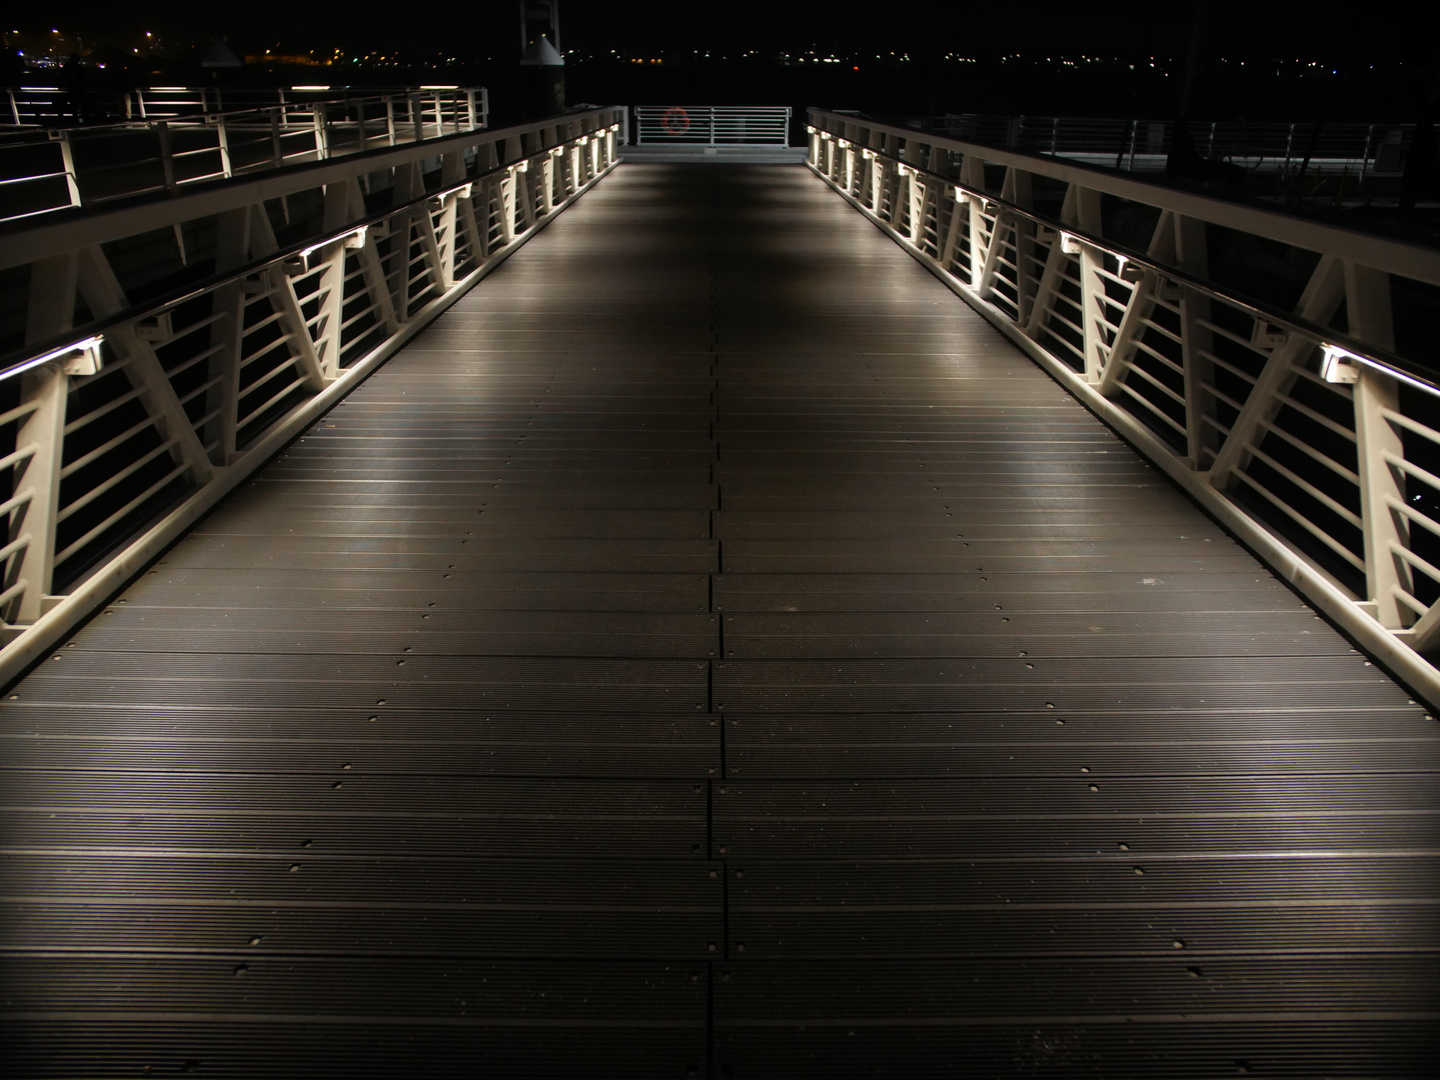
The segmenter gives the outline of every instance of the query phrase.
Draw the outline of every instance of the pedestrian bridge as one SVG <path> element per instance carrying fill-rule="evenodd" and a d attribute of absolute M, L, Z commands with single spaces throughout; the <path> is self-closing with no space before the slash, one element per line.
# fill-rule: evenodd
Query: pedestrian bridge
<path fill-rule="evenodd" d="M 288 239 L 274 189 L 189 195 L 220 223 L 213 279 L 132 304 L 99 239 L 112 217 L 60 223 L 32 267 L 31 363 L 14 377 L 8 664 L 14 678 L 0 710 L 4 1019 L 9 1075 L 976 1077 L 1430 1076 L 1440 1055 L 1440 763 L 1423 548 L 1435 410 L 1429 379 L 1362 323 L 1377 272 L 1344 252 L 1322 251 L 1294 313 L 1258 305 L 1207 280 L 1195 248 L 1203 196 L 1151 219 L 1155 241 L 1139 253 L 1111 241 L 1077 169 L 1048 228 L 1016 164 L 973 159 L 940 182 L 953 148 L 814 112 L 810 166 L 625 164 L 600 110 L 569 131 L 484 134 L 498 150 L 433 160 L 439 179 L 394 148 L 396 192 L 334 172 L 319 204 L 292 193 Z M 1349 470 L 1355 499 L 1286 451 L 1299 445 Z M 67 282 L 82 305 L 44 305 Z"/>

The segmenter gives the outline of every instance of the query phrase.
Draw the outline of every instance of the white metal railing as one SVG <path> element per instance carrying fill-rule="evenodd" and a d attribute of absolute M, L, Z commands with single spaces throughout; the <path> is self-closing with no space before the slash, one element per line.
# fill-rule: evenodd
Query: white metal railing
<path fill-rule="evenodd" d="M 188 185 L 485 128 L 488 120 L 488 96 L 485 90 L 424 88 L 399 93 L 334 100 L 291 92 L 289 98 L 264 108 L 214 113 L 188 111 L 191 104 L 208 104 L 217 91 L 184 91 L 201 98 L 148 104 L 138 90 L 137 119 L 123 124 L 80 127 L 37 133 L 0 142 L 0 221 L 33 217 L 76 207 L 88 207 L 147 193 L 174 192 Z"/>
<path fill-rule="evenodd" d="M 1421 692 L 1440 704 L 1440 673 L 1420 654 L 1440 651 L 1440 379 L 1425 366 L 1396 354 L 1391 278 L 1440 287 L 1440 251 L 1052 160 L 816 110 L 809 113 L 811 167 L 1165 470 L 1203 505 Z M 1259 302 L 1214 283 L 1209 273 L 1207 234 L 1216 228 L 1257 237 L 1307 256 L 1314 270 L 1293 310 Z M 1106 208 L 1123 205 L 1148 211 L 1149 243 L 1137 250 L 1106 236 Z M 1344 330 L 1332 328 L 1342 308 Z"/>
<path fill-rule="evenodd" d="M 1402 153 L 1414 134 L 1412 124 L 1347 122 L 1301 123 L 1251 121 L 1190 121 L 1189 134 L 1198 155 L 1208 159 L 1223 160 L 1252 171 L 1276 171 L 1287 177 L 1300 172 L 1329 175 L 1344 173 L 1361 181 L 1374 174 L 1399 175 Z M 1172 120 L 965 114 L 928 119 L 926 129 L 962 141 L 1051 155 L 1085 163 L 1137 171 L 1163 170 L 1174 143 L 1175 125 Z"/>
<path fill-rule="evenodd" d="M 24 252 L 31 278 L 26 348 L 0 359 L 0 504 L 8 529 L 0 544 L 0 612 L 8 644 L 0 654 L 0 682 L 11 677 L 180 532 L 554 215 L 614 166 L 623 108 L 587 110 L 520 128 L 457 136 L 285 175 L 291 193 L 318 192 L 324 200 L 324 225 L 301 240 L 277 242 L 278 177 L 199 192 L 166 205 L 176 228 L 202 222 L 216 233 L 213 277 L 150 303 L 130 305 L 101 242 L 150 226 L 155 212 L 145 207 L 115 212 L 80 238 L 74 226 L 42 228 Z M 386 209 L 368 213 L 365 197 L 389 190 Z M 79 299 L 94 317 L 82 327 L 70 325 Z"/>
<path fill-rule="evenodd" d="M 635 145 L 653 144 L 722 146 L 727 145 L 788 145 L 791 110 L 788 106 L 635 106 Z"/>
<path fill-rule="evenodd" d="M 264 88 L 178 87 L 155 87 L 130 90 L 116 98 L 102 91 L 83 91 L 77 96 L 61 86 L 31 86 L 5 89 L 7 114 L 0 118 L 0 127 L 61 127 L 73 122 L 77 107 L 101 122 L 138 122 L 214 115 L 224 113 L 370 97 L 403 97 L 417 90 L 451 92 L 466 89 L 458 86 L 375 86 L 359 87 L 315 86 Z"/>

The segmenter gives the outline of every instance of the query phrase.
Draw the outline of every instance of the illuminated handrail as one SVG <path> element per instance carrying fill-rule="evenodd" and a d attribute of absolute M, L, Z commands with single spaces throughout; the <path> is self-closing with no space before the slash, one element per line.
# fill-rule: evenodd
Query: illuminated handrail
<path fill-rule="evenodd" d="M 1175 284 L 1182 285 L 1290 332 L 1305 334 L 1321 346 L 1341 350 L 1356 360 L 1440 397 L 1440 376 L 1392 352 L 1384 350 L 1270 304 L 1215 285 L 1183 270 L 1153 259 L 1146 254 L 1035 212 L 1001 196 L 906 162 L 899 155 L 878 150 L 869 152 L 874 158 L 888 160 L 906 174 L 921 177 L 937 185 L 950 185 L 960 198 L 977 200 L 1006 211 L 1011 217 L 1026 220 L 1078 241 L 1121 262 L 1143 268 Z"/>
<path fill-rule="evenodd" d="M 0 171 L 9 157 L 25 163 L 26 176 L 10 178 L 0 210 L 0 221 L 14 220 L 156 192 L 174 192 L 186 186 L 258 171 L 482 129 L 488 125 L 488 95 L 484 88 L 413 88 L 403 93 L 340 98 L 306 97 L 260 108 L 168 115 L 114 124 L 40 132 L 0 144 Z M 56 155 L 55 168 L 36 173 L 30 164 L 34 154 L 43 150 Z M 103 166 L 93 160 L 108 143 L 116 160 Z M 86 149 L 89 164 L 77 169 L 76 149 Z M 136 139 L 151 139 L 150 149 L 137 152 Z"/>
<path fill-rule="evenodd" d="M 1440 703 L 1440 673 L 1422 655 L 1440 650 L 1440 477 L 1429 467 L 1440 450 L 1440 376 L 1396 346 L 1389 285 L 1392 276 L 1440 284 L 1440 251 L 1022 151 L 984 146 L 857 117 L 810 111 L 809 166 L 978 310 L 1415 688 Z M 1317 262 L 1295 310 L 1247 296 L 1209 277 L 1206 223 L 1305 249 Z M 1145 251 L 1105 235 L 1101 194 L 1145 208 L 1155 226 Z M 1059 212 L 1038 213 L 1030 199 L 1042 177 L 1060 203 Z M 1331 328 L 1343 303 L 1349 324 Z"/>
<path fill-rule="evenodd" d="M 9 679 L 179 533 L 615 165 L 623 109 L 588 109 L 527 125 L 318 164 L 284 177 L 285 190 L 324 190 L 328 226 L 280 246 L 265 204 L 277 184 L 273 176 L 226 190 L 227 204 L 205 195 L 176 200 L 168 208 L 178 223 L 206 209 L 217 233 L 241 239 L 219 273 L 144 303 L 128 304 L 99 242 L 55 250 L 32 263 L 31 275 L 76 289 L 97 318 L 7 356 L 0 378 L 18 389 L 19 406 L 0 415 L 0 473 L 10 477 L 10 491 L 0 490 L 13 541 L 0 549 L 0 629 L 9 643 L 0 653 L 0 679 Z M 386 170 L 405 195 L 383 210 L 366 213 L 358 181 Z M 31 330 L 65 306 L 46 303 L 30 313 Z M 116 212 L 142 231 L 155 209 Z M 439 164 L 426 179 L 421 162 Z"/>

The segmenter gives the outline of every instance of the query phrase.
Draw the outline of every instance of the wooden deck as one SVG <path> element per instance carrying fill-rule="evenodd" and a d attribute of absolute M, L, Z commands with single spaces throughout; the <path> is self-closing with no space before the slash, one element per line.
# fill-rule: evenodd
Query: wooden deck
<path fill-rule="evenodd" d="M 6 1075 L 18 1077 L 861 1077 L 1433 1077 L 1440 1065 L 1440 725 L 1142 460 L 907 256 L 800 167 L 624 165 L 433 325 L 8 693 L 0 719 L 4 858 L 0 865 Z"/>

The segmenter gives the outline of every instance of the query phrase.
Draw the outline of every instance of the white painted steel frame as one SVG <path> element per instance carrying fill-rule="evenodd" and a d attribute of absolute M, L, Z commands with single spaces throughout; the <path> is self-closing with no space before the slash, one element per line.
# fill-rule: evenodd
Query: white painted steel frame
<path fill-rule="evenodd" d="M 166 203 L 158 210 L 178 222 L 203 213 L 217 218 L 217 278 L 156 303 L 129 307 L 100 246 L 103 239 L 146 231 L 158 208 L 140 207 L 84 222 L 89 234 L 58 226 L 36 230 L 24 247 L 31 256 L 30 348 L 0 363 L 0 378 L 21 380 L 20 405 L 0 417 L 0 426 L 16 424 L 16 449 L 0 466 L 12 479 L 9 492 L 0 489 L 8 530 L 1 556 L 0 598 L 8 641 L 0 655 L 0 683 L 14 678 L 224 496 L 615 165 L 622 110 L 607 107 L 520 127 L 451 138 L 437 151 L 434 143 L 312 167 L 306 176 L 274 177 Z M 65 439 L 102 412 L 140 403 L 145 419 L 102 445 L 95 459 L 133 432 L 153 433 L 158 447 L 144 461 L 169 460 L 166 476 L 189 484 L 183 501 L 127 539 L 67 595 L 52 594 L 57 530 L 66 511 L 58 501 L 61 474 L 76 467 L 65 455 Z M 325 189 L 325 233 L 300 246 L 278 247 L 263 202 L 284 186 Z M 67 422 L 66 406 L 73 387 L 111 375 L 120 368 L 131 388 L 108 405 Z M 366 216 L 357 181 L 385 167 L 394 175 L 394 206 Z M 173 380 L 198 365 L 211 376 L 182 396 Z M 98 318 L 84 327 L 70 328 L 77 293 Z M 439 153 L 440 187 L 426 189 L 420 166 Z M 177 328 L 174 313 L 207 304 L 211 315 Z M 132 464 L 97 482 L 120 490 L 140 466 Z M 367 328 L 346 340 L 341 323 L 354 307 Z M 181 358 L 156 353 L 177 341 L 185 347 Z M 140 491 L 124 508 L 142 507 L 149 492 Z M 263 365 L 259 379 L 244 374 L 251 364 Z M 109 364 L 97 373 L 92 360 L 102 354 Z M 71 492 L 69 508 L 88 496 Z M 124 519 L 124 509 L 101 524 Z"/>
<path fill-rule="evenodd" d="M 635 145 L 654 144 L 723 145 L 789 145 L 790 106 L 635 106 Z"/>
<path fill-rule="evenodd" d="M 22 210 L 8 209 L 0 202 L 0 221 L 18 220 L 163 190 L 173 194 L 185 187 L 261 170 L 277 169 L 363 151 L 484 129 L 488 122 L 488 92 L 483 88 L 431 89 L 337 100 L 313 97 L 284 101 L 277 105 L 235 112 L 169 113 L 124 124 L 89 126 L 40 133 L 34 144 L 54 153 L 53 169 L 21 176 L 0 176 L 0 195 L 15 200 L 26 185 L 57 193 L 48 205 Z M 93 147 L 107 140 L 132 139 L 143 134 L 154 135 L 154 156 L 136 158 L 130 145 L 124 158 L 111 168 L 133 172 L 138 165 L 151 167 L 148 181 L 94 196 L 94 181 L 104 166 L 77 172 L 74 149 L 77 142 Z M 263 144 L 266 155 L 237 169 L 233 163 L 239 149 L 250 149 Z M 175 134 L 184 133 L 190 146 L 175 150 Z M 5 149 L 24 149 L 29 143 L 12 141 Z"/>
<path fill-rule="evenodd" d="M 1440 602 L 1426 604 L 1415 593 L 1440 585 L 1440 569 L 1416 550 L 1420 540 L 1440 536 L 1440 522 L 1406 498 L 1408 481 L 1440 493 L 1440 479 L 1421 464 L 1440 448 L 1440 387 L 1425 369 L 1396 355 L 1388 275 L 1440 286 L 1440 252 L 1023 153 L 986 147 L 819 110 L 809 112 L 809 166 L 1157 465 L 1289 581 L 1430 702 L 1440 707 L 1440 672 L 1421 654 L 1440 650 Z M 1281 311 L 1227 291 L 1207 280 L 1206 222 L 1293 245 L 1320 256 L 1296 311 Z M 1148 250 L 1138 253 L 1103 237 L 1100 196 L 1113 195 L 1160 211 Z M 1030 191 L 1037 177 L 1066 185 L 1058 221 L 1032 212 Z M 1316 552 L 1340 561 L 1364 590 L 1348 587 Z M 1321 373 L 1334 356 L 1356 381 L 1332 382 Z M 1343 302 L 1349 320 L 1346 333 L 1328 328 Z M 1290 468 L 1285 459 L 1304 454 L 1305 468 Z M 1401 408 L 1402 391 L 1421 405 Z"/>

